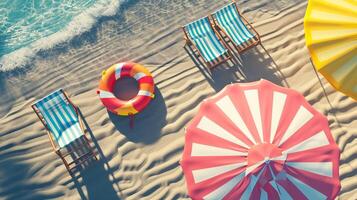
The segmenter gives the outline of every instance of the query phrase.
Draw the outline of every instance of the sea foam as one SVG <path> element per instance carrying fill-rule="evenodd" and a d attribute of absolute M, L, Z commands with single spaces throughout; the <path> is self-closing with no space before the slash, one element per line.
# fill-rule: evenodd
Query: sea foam
<path fill-rule="evenodd" d="M 55 47 L 57 45 L 68 41 L 72 39 L 73 37 L 78 36 L 86 32 L 92 28 L 98 21 L 102 17 L 107 17 L 115 15 L 118 11 L 121 5 L 122 5 L 127 1 L 123 0 L 109 0 L 105 1 L 101 1 L 97 2 L 93 5 L 85 10 L 81 13 L 73 18 L 71 22 L 62 29 L 61 30 L 46 37 L 41 38 L 30 44 L 26 46 L 7 54 L 0 57 L 0 72 L 3 71 L 4 72 L 9 71 L 26 66 L 33 60 L 37 53 L 41 51 L 45 51 Z"/>

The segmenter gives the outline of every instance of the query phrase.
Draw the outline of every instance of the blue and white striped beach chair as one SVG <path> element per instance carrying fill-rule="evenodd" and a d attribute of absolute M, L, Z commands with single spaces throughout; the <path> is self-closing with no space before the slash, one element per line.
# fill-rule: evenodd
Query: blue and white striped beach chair
<path fill-rule="evenodd" d="M 69 172 L 80 163 L 77 161 L 83 162 L 88 159 L 92 156 L 96 158 L 95 154 L 89 144 L 89 140 L 84 133 L 84 129 L 81 120 L 79 116 L 78 109 L 69 99 L 63 90 L 60 89 L 41 99 L 31 106 L 44 125 L 47 130 L 49 138 L 51 142 L 54 151 L 60 156 Z M 75 141 L 78 149 L 78 142 L 85 146 L 88 152 L 82 154 L 75 159 L 72 158 L 72 162 L 69 162 L 64 158 L 74 152 L 68 152 L 68 149 L 66 149 L 69 145 Z M 67 151 L 64 154 L 63 151 Z M 74 165 L 74 167 L 70 166 Z"/>
<path fill-rule="evenodd" d="M 221 42 L 219 38 L 217 37 L 208 17 L 205 17 L 198 20 L 188 24 L 183 27 L 183 29 L 185 36 L 186 44 L 191 45 L 191 43 L 195 47 L 197 52 L 209 69 L 215 66 L 232 58 L 231 54 L 227 48 Z"/>
<path fill-rule="evenodd" d="M 248 22 L 239 12 L 237 6 L 235 2 L 234 2 L 218 10 L 212 14 L 213 21 L 219 34 L 221 30 L 224 35 L 228 37 L 230 41 L 231 41 L 238 52 L 241 52 L 251 47 L 260 43 L 260 36 L 256 31 Z"/>

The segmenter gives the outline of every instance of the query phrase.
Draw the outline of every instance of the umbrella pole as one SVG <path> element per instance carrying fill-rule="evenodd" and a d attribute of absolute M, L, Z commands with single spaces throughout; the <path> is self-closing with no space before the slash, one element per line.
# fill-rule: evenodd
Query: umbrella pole
<path fill-rule="evenodd" d="M 318 79 L 320 85 L 323 91 L 323 93 L 325 97 L 326 98 L 332 112 L 332 114 L 334 117 L 339 127 L 342 128 L 342 127 L 337 117 L 334 112 L 335 109 L 332 104 L 329 98 L 328 97 L 327 93 L 324 87 L 321 79 L 310 57 L 310 61 L 312 65 L 313 70 L 315 74 Z"/>

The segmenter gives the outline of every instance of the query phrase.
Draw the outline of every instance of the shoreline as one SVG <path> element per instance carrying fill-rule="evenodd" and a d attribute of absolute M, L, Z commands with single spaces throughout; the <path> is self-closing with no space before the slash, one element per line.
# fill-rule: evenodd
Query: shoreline
<path fill-rule="evenodd" d="M 0 198 L 11 199 L 38 199 L 59 198 L 78 199 L 82 198 L 93 199 L 101 198 L 114 199 L 118 197 L 125 199 L 188 199 L 186 184 L 179 162 L 182 156 L 185 133 L 184 129 L 197 112 L 202 100 L 217 93 L 226 85 L 232 82 L 251 82 L 263 78 L 278 84 L 299 91 L 313 107 L 328 118 L 331 132 L 341 151 L 340 164 L 341 189 L 338 199 L 354 199 L 357 189 L 355 159 L 356 152 L 357 102 L 334 90 L 326 80 L 322 79 L 327 99 L 314 72 L 304 40 L 303 21 L 307 2 L 302 0 L 296 1 L 264 1 L 260 2 L 240 1 L 244 14 L 260 34 L 265 51 L 261 46 L 255 47 L 240 55 L 241 65 L 231 66 L 223 65 L 218 67 L 210 74 L 201 66 L 197 66 L 183 48 L 183 34 L 179 27 L 203 16 L 225 5 L 231 1 L 214 2 L 205 0 L 192 2 L 187 0 L 179 2 L 140 2 L 128 7 L 121 17 L 122 23 L 112 20 L 106 21 L 96 27 L 95 36 L 88 35 L 79 37 L 77 45 L 64 46 L 64 50 L 52 50 L 47 53 L 51 56 L 36 56 L 30 66 L 23 71 L 6 73 L 0 72 L 0 125 L 0 173 L 5 177 L 0 181 L 1 191 Z M 68 93 L 70 98 L 80 109 L 94 139 L 93 140 L 101 160 L 82 171 L 77 181 L 72 180 L 58 156 L 52 151 L 46 132 L 29 105 L 61 87 Z M 156 97 L 143 112 L 136 116 L 134 129 L 129 129 L 129 118 L 110 115 L 101 103 L 96 93 L 102 70 L 115 63 L 129 60 L 143 64 L 152 72 L 156 86 Z"/>

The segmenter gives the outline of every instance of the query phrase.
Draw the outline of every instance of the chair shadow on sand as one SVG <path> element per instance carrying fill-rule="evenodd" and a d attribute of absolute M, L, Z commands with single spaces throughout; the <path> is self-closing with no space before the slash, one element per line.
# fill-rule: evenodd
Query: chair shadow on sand
<path fill-rule="evenodd" d="M 98 160 L 92 159 L 80 164 L 78 169 L 73 172 L 71 182 L 72 180 L 82 200 L 103 199 L 121 199 L 122 194 L 118 183 L 119 180 L 114 176 L 114 171 L 118 169 L 120 166 L 111 167 L 102 150 L 98 142 L 94 136 L 92 131 L 89 126 L 80 110 L 79 109 L 79 113 L 83 121 L 85 128 L 88 132 L 90 137 L 93 149 L 97 156 Z M 80 143 L 84 142 L 84 138 L 79 138 L 78 141 L 74 142 L 73 145 L 68 147 L 69 151 L 77 145 L 84 147 Z M 86 149 L 78 150 L 78 149 L 71 155 L 74 160 L 78 155 L 75 154 L 81 154 L 81 151 L 86 151 Z M 84 186 L 86 190 L 82 190 Z"/>
<path fill-rule="evenodd" d="M 130 127 L 130 117 L 124 116 L 119 116 L 112 113 L 108 111 L 109 117 L 116 128 L 119 132 L 126 136 L 127 139 L 133 142 L 138 143 L 149 144 L 153 143 L 160 138 L 161 134 L 161 130 L 164 125 L 165 127 L 166 121 L 167 110 L 164 99 L 161 93 L 157 87 L 155 87 L 155 97 L 149 104 L 146 108 L 139 113 L 133 116 L 133 128 Z"/>
<path fill-rule="evenodd" d="M 210 70 L 205 65 L 200 59 L 200 55 L 193 50 L 191 46 L 185 45 L 184 48 L 187 53 L 190 57 L 194 63 L 205 77 L 209 83 L 215 90 L 217 92 L 224 88 L 227 85 L 231 83 L 242 82 L 248 82 L 257 81 L 261 79 L 265 79 L 279 85 L 283 85 L 290 87 L 284 75 L 281 71 L 279 67 L 262 44 L 256 46 L 251 48 L 240 54 L 234 50 L 232 60 L 222 64 Z"/>
<path fill-rule="evenodd" d="M 34 166 L 26 162 L 26 158 L 13 158 L 14 154 L 22 155 L 26 155 L 31 153 L 29 149 L 15 150 L 17 152 L 5 151 L 12 148 L 13 144 L 6 145 L 0 146 L 0 172 L 1 176 L 0 183 L 1 192 L 0 193 L 0 199 L 16 200 L 23 199 L 54 199 L 59 198 L 64 195 L 64 191 L 57 190 L 50 192 L 46 193 L 42 192 L 43 188 L 47 188 L 54 184 L 56 184 L 56 180 L 51 179 L 35 180 L 30 178 L 37 176 L 38 170 L 33 170 Z"/>

